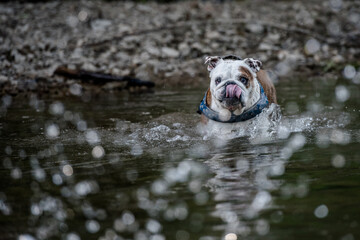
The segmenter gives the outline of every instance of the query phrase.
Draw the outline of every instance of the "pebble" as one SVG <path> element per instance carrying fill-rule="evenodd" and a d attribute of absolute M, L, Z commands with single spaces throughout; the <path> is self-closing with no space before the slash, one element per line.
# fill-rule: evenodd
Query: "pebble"
<path fill-rule="evenodd" d="M 60 81 L 53 74 L 55 66 L 67 65 L 73 68 L 123 75 L 133 74 L 139 77 L 159 83 L 166 79 L 168 85 L 174 84 L 193 85 L 201 83 L 208 84 L 208 74 L 202 60 L 205 55 L 217 55 L 236 54 L 242 57 L 257 57 L 262 60 L 267 69 L 273 69 L 283 74 L 292 74 L 308 63 L 322 65 L 330 60 L 337 64 L 352 63 L 359 65 L 360 45 L 355 45 L 350 48 L 345 45 L 328 44 L 323 40 L 315 38 L 318 34 L 328 41 L 359 30 L 358 15 L 353 15 L 351 2 L 343 0 L 341 10 L 329 18 L 328 9 L 320 7 L 314 8 L 310 2 L 296 0 L 291 2 L 265 2 L 260 5 L 243 2 L 224 1 L 223 3 L 201 2 L 176 2 L 167 4 L 151 3 L 136 4 L 131 2 L 81 2 L 75 5 L 70 1 L 55 5 L 51 2 L 27 4 L 18 2 L 0 5 L 0 22 L 3 26 L 0 41 L 0 83 L 25 81 L 32 77 L 46 77 L 44 84 Z M 310 54 L 305 51 L 307 42 L 314 37 L 319 43 L 314 52 Z M 314 36 L 296 31 L 286 31 L 290 26 L 313 32 Z M 327 0 L 319 0 L 318 6 L 329 4 Z M 183 73 L 191 77 L 179 81 Z M 13 84 L 13 90 L 25 84 Z M 21 16 L 29 16 L 32 20 L 31 25 L 28 19 Z M 108 85 L 105 89 L 117 89 Z M 197 82 L 190 78 L 197 77 Z M 66 84 L 68 79 L 61 83 Z"/>
<path fill-rule="evenodd" d="M 176 58 L 178 58 L 180 54 L 179 51 L 175 50 L 177 49 L 167 47 L 163 47 L 161 50 L 162 54 L 163 57 Z"/>

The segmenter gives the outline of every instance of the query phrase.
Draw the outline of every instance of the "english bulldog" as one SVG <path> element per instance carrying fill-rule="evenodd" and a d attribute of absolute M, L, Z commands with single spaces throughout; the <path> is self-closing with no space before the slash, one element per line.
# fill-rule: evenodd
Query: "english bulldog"
<path fill-rule="evenodd" d="M 277 103 L 276 96 L 276 89 L 265 71 L 260 69 L 262 65 L 261 61 L 250 58 L 242 59 L 233 55 L 223 57 L 213 56 L 205 57 L 205 63 L 209 72 L 210 80 L 210 86 L 206 92 L 204 97 L 200 104 L 198 112 L 201 114 L 201 122 L 206 125 L 236 128 L 241 124 L 254 118 L 272 103 Z"/>

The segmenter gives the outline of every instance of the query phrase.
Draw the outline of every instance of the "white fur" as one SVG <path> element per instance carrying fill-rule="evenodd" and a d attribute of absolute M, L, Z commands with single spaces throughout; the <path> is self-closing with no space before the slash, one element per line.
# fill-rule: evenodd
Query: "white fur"
<path fill-rule="evenodd" d="M 248 109 L 256 103 L 260 98 L 260 87 L 255 73 L 242 61 L 225 61 L 221 59 L 217 65 L 210 73 L 211 82 L 210 83 L 210 89 L 212 96 L 212 100 L 210 108 L 215 111 L 219 112 L 224 109 L 219 100 L 221 97 L 221 90 L 224 84 L 229 81 L 233 81 L 237 83 L 237 85 L 241 88 L 243 97 L 244 97 L 246 105 L 244 108 L 236 110 L 234 114 L 238 115 Z M 254 82 L 254 86 L 248 88 L 236 78 L 240 75 L 239 69 L 241 65 L 242 66 L 250 70 L 251 73 L 253 73 Z M 216 87 L 215 81 L 216 77 L 222 77 L 222 82 Z"/>
<path fill-rule="evenodd" d="M 210 89 L 212 97 L 211 105 L 209 107 L 213 110 L 219 113 L 221 118 L 225 120 L 229 119 L 231 114 L 229 110 L 225 108 L 223 104 L 220 102 L 221 96 L 221 90 L 224 84 L 229 81 L 233 81 L 241 88 L 242 92 L 241 94 L 244 99 L 245 107 L 236 109 L 233 113 L 236 115 L 239 115 L 245 111 L 253 106 L 260 98 L 260 86 L 258 81 L 256 77 L 256 73 L 246 64 L 245 60 L 227 60 L 219 59 L 216 63 L 215 67 L 211 69 L 210 74 Z M 233 131 L 237 131 L 242 128 L 245 129 L 251 120 L 243 122 L 231 123 L 223 123 L 215 121 L 209 119 L 207 126 L 215 132 L 220 132 L 225 134 L 230 133 Z M 248 88 L 242 83 L 237 79 L 241 74 L 239 71 L 240 66 L 247 68 L 253 75 L 253 85 Z M 220 84 L 216 86 L 215 81 L 220 76 L 222 80 Z"/>

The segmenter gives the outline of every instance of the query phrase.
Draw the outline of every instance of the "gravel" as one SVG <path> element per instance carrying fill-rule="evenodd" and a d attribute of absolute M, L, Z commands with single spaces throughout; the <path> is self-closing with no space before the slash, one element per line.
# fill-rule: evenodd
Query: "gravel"
<path fill-rule="evenodd" d="M 54 88 L 70 86 L 69 80 L 53 74 L 57 67 L 64 66 L 73 69 L 81 69 L 119 75 L 128 75 L 155 82 L 160 87 L 189 86 L 193 87 L 205 85 L 208 81 L 206 68 L 203 64 L 203 56 L 233 54 L 245 57 L 252 57 L 261 60 L 266 68 L 272 71 L 276 77 L 283 77 L 299 74 L 322 75 L 324 71 L 337 73 L 350 63 L 357 68 L 360 64 L 360 3 L 356 1 L 265 1 L 226 1 L 222 3 L 202 1 L 178 2 L 169 4 L 124 2 L 120 1 L 53 1 L 38 3 L 8 2 L 0 4 L 0 95 L 8 94 L 15 95 L 20 91 L 40 92 Z M 101 89 L 121 89 L 115 84 L 109 84 Z"/>

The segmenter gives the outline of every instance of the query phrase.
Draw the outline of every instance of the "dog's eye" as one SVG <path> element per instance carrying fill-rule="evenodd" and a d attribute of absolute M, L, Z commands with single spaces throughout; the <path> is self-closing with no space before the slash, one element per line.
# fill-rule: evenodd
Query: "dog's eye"
<path fill-rule="evenodd" d="M 249 80 L 245 77 L 240 77 L 239 81 L 240 80 L 244 85 L 247 85 L 248 81 Z"/>
<path fill-rule="evenodd" d="M 221 82 L 221 78 L 219 77 L 218 76 L 215 80 L 215 84 L 217 85 Z"/>

